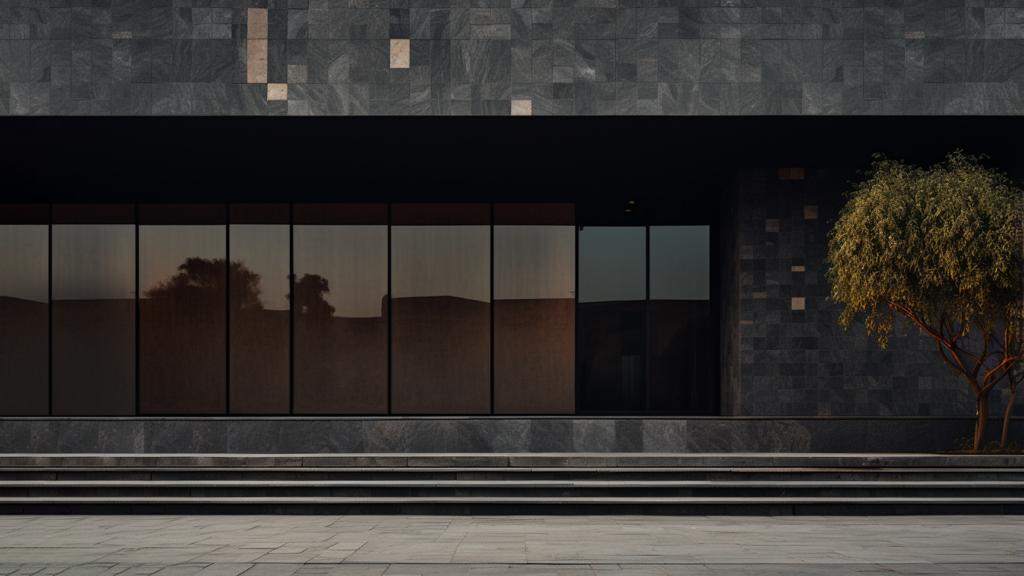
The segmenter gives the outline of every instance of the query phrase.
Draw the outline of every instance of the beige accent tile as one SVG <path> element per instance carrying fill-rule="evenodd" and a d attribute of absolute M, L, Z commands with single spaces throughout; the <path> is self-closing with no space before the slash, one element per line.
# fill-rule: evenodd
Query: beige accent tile
<path fill-rule="evenodd" d="M 268 10 L 264 8 L 251 8 L 248 10 L 247 33 L 247 39 L 268 39 Z"/>
<path fill-rule="evenodd" d="M 113 32 L 112 39 L 132 39 L 132 32 L 128 31 L 119 31 L 117 32 Z"/>
<path fill-rule="evenodd" d="M 392 39 L 390 53 L 390 68 L 410 68 L 410 43 L 409 39 Z"/>
<path fill-rule="evenodd" d="M 792 266 L 791 268 L 791 272 L 805 272 L 805 266 Z"/>
<path fill-rule="evenodd" d="M 767 232 L 779 232 L 779 219 L 766 219 L 765 230 Z"/>
<path fill-rule="evenodd" d="M 793 297 L 791 300 L 791 310 L 805 310 L 805 297 Z"/>
<path fill-rule="evenodd" d="M 815 205 L 804 205 L 804 215 L 805 219 L 818 219 L 818 207 Z"/>
<path fill-rule="evenodd" d="M 766 292 L 754 292 L 753 294 L 753 298 L 757 299 L 766 298 L 767 296 Z"/>
<path fill-rule="evenodd" d="M 270 83 L 268 87 L 267 97 L 268 101 L 273 100 L 287 100 L 287 93 L 288 85 L 279 83 L 278 84 Z"/>
<path fill-rule="evenodd" d="M 740 323 L 742 325 L 751 325 L 755 322 L 747 320 L 746 320 L 741 320 Z"/>
<path fill-rule="evenodd" d="M 306 65 L 288 65 L 287 70 L 287 79 L 289 84 L 303 84 L 307 82 L 308 73 L 308 69 Z"/>
<path fill-rule="evenodd" d="M 264 39 L 249 39 L 247 42 L 247 83 L 267 83 L 267 59 L 268 41 Z"/>
<path fill-rule="evenodd" d="M 528 116 L 532 115 L 532 100 L 511 100 L 511 116 Z"/>
<path fill-rule="evenodd" d="M 905 39 L 921 39 L 925 38 L 925 33 L 922 31 L 910 31 L 905 33 Z"/>

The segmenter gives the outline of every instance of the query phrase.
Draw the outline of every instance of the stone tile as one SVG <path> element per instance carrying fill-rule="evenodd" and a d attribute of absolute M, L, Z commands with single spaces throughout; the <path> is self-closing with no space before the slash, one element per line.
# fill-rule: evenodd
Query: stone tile
<path fill-rule="evenodd" d="M 391 39 L 390 58 L 390 68 L 410 68 L 410 39 Z"/>
<path fill-rule="evenodd" d="M 287 84 L 268 84 L 267 96 L 268 100 L 287 100 L 288 86 Z"/>

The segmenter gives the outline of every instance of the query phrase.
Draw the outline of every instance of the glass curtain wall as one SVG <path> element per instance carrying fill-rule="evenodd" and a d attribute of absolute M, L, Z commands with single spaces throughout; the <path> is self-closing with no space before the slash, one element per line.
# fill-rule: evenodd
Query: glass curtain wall
<path fill-rule="evenodd" d="M 388 410 L 388 230 L 386 225 L 296 225 L 293 232 L 295 287 L 295 348 L 294 409 L 296 414 L 386 414 Z"/>
<path fill-rule="evenodd" d="M 392 412 L 397 414 L 490 414 L 491 350 L 490 225 L 436 225 L 431 226 L 395 226 L 391 227 L 392 321 Z"/>
<path fill-rule="evenodd" d="M 714 356 L 710 292 L 710 242 L 708 226 L 651 226 L 650 231 L 650 363 L 651 377 L 650 410 L 691 413 L 712 413 Z"/>
<path fill-rule="evenodd" d="M 609 412 L 646 410 L 646 229 L 642 227 L 600 227 L 586 226 L 579 229 L 579 294 L 577 335 L 578 351 L 579 404 L 582 411 Z"/>
<path fill-rule="evenodd" d="M 226 308 L 226 226 L 186 225 L 139 226 L 140 346 L 140 409 L 143 414 L 222 414 L 226 412 L 227 327 Z"/>
<path fill-rule="evenodd" d="M 53 415 L 134 415 L 136 369 L 135 226 L 131 224 L 102 225 L 94 224 L 54 225 L 52 231 L 53 396 L 52 407 Z"/>
<path fill-rule="evenodd" d="M 240 225 L 232 224 L 229 228 L 230 264 L 228 283 L 230 305 L 229 314 L 230 364 L 230 412 L 237 414 L 288 414 L 290 409 L 290 312 L 288 295 L 290 267 L 289 225 Z"/>
<path fill-rule="evenodd" d="M 0 415 L 14 416 L 47 415 L 49 410 L 49 278 L 48 272 L 49 250 L 49 227 L 45 225 L 0 225 L 0 323 Z"/>
<path fill-rule="evenodd" d="M 494 226 L 494 414 L 572 414 L 575 408 L 575 229 L 571 226 Z"/>
<path fill-rule="evenodd" d="M 280 205 L 151 205 L 110 207 L 44 206 L 30 217 L 0 210 L 0 415 L 263 414 L 540 414 L 611 413 L 715 414 L 717 337 L 709 226 L 644 226 L 607 219 L 604 226 L 574 226 L 573 205 Z"/>

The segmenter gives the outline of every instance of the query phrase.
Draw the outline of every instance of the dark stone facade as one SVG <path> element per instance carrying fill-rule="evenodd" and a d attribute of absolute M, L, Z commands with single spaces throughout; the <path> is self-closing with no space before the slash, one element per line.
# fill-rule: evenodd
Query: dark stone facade
<path fill-rule="evenodd" d="M 273 453 L 305 454 L 322 453 L 405 453 L 644 452 L 649 453 L 696 452 L 711 453 L 782 452 L 852 453 L 879 452 L 933 452 L 953 449 L 955 440 L 972 435 L 972 418 L 739 418 L 735 417 L 659 418 L 484 417 L 472 418 L 314 418 L 292 417 L 236 418 L 214 417 L 180 418 L 67 418 L 0 418 L 0 453 L 223 453 L 246 454 Z M 1024 420 L 1016 419 L 1010 437 L 1022 441 Z"/>
<path fill-rule="evenodd" d="M 1024 14 L 1020 0 L 820 0 L 800 2 L 733 0 L 97 0 L 9 0 L 0 5 L 0 115 L 510 115 L 514 101 L 531 101 L 533 115 L 693 115 L 1020 114 L 1024 50 Z M 247 9 L 264 8 L 263 82 L 250 83 Z M 409 68 L 390 68 L 389 40 L 408 39 Z M 287 84 L 287 95 L 268 97 L 269 85 Z"/>
<path fill-rule="evenodd" d="M 932 340 L 913 328 L 903 337 L 898 329 L 885 350 L 881 350 L 874 335 L 869 336 L 862 322 L 845 331 L 837 321 L 842 305 L 829 301 L 830 287 L 825 278 L 828 229 L 846 200 L 842 193 L 851 189 L 849 182 L 859 177 L 853 170 L 832 168 L 776 168 L 739 171 L 733 187 L 738 202 L 733 241 L 739 256 L 727 261 L 735 269 L 724 272 L 723 287 L 728 293 L 723 313 L 726 337 L 738 342 L 738 353 L 727 345 L 723 351 L 723 414 L 756 416 L 970 416 L 975 413 L 974 396 L 963 377 L 955 377 L 941 359 Z M 1003 383 L 992 392 L 991 416 L 1002 419 L 1009 393 Z M 1017 401 L 1013 414 L 1024 415 L 1024 403 Z"/>

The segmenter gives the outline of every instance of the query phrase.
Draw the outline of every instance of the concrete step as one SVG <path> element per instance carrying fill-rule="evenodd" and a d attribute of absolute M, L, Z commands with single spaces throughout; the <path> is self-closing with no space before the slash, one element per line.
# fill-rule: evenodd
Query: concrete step
<path fill-rule="evenodd" d="M 530 454 L 192 454 L 0 454 L 0 468 L 14 467 L 142 467 L 295 468 L 299 467 L 332 468 L 635 468 L 724 468 L 746 467 L 777 468 L 781 467 L 902 468 L 1024 468 L 1024 455 L 962 454 L 769 454 L 730 453 L 724 454 L 587 453 L 534 453 Z"/>
<path fill-rule="evenodd" d="M 583 455 L 518 454 L 506 455 L 0 455 L 0 513 L 339 513 L 632 513 L 703 514 L 736 513 L 768 514 L 923 513 L 1020 513 L 1024 510 L 1024 458 L 927 455 L 696 455 L 663 454 Z"/>
<path fill-rule="evenodd" d="M 989 488 L 1024 489 L 1024 481 L 820 481 L 816 480 L 798 481 L 641 481 L 539 480 L 528 481 L 446 480 L 439 481 L 425 480 L 354 480 L 326 481 L 316 480 L 294 481 L 223 480 L 187 481 L 146 480 L 142 481 L 106 480 L 0 480 L 0 488 L 62 488 L 109 487 L 135 488 L 210 487 L 240 488 L 259 487 L 308 487 L 331 488 L 341 487 L 420 488 L 428 487 L 475 488 L 645 488 L 649 487 L 684 488 L 855 488 L 863 487 L 886 488 Z"/>
<path fill-rule="evenodd" d="M 471 514 L 475 515 L 554 514 L 719 515 L 912 515 L 937 514 L 1024 514 L 1024 498 L 916 498 L 798 497 L 751 498 L 737 497 L 518 497 L 381 497 L 369 498 L 347 497 L 257 497 L 250 498 L 98 497 L 38 497 L 34 498 L 0 498 L 0 514 L 369 514 Z"/>

